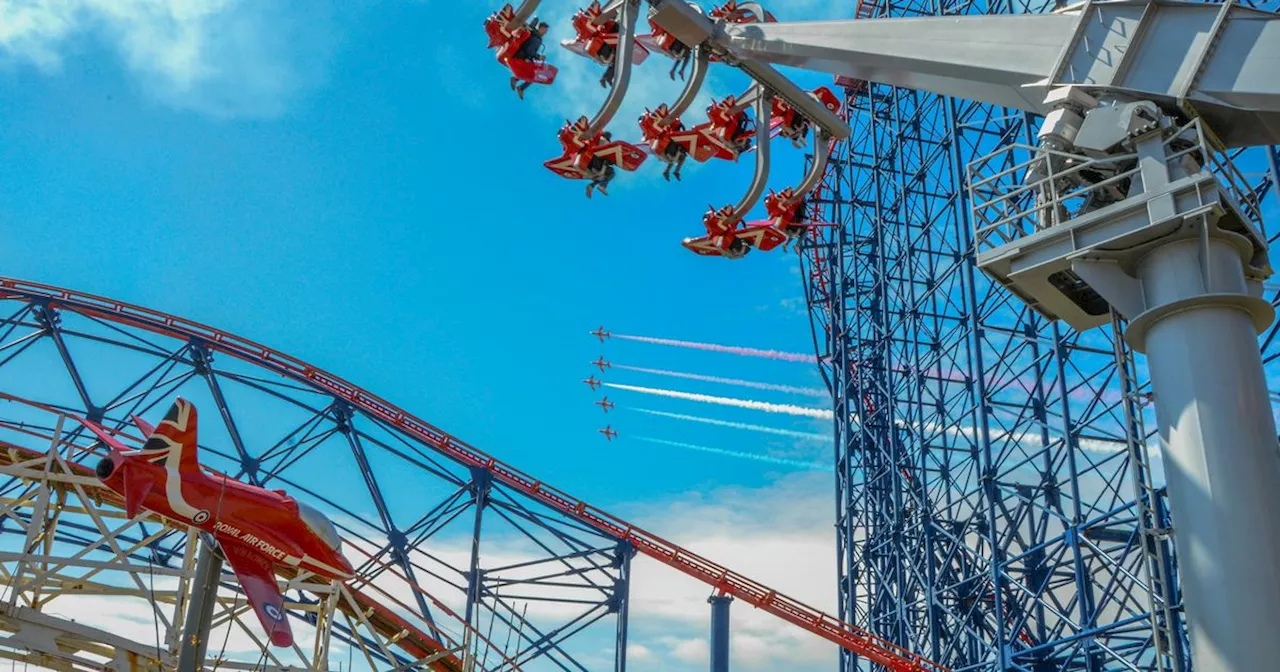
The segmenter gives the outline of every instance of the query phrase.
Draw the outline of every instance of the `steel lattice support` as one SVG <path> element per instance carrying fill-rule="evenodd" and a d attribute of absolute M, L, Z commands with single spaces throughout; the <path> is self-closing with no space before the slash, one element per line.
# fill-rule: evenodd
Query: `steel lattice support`
<path fill-rule="evenodd" d="M 1084 334 L 1047 322 L 975 269 L 965 178 L 967 164 L 1006 145 L 1033 139 L 1038 121 L 1022 113 L 866 82 L 845 82 L 852 139 L 838 151 L 822 185 L 810 200 L 813 219 L 839 225 L 813 231 L 802 249 L 803 276 L 823 375 L 834 396 L 840 616 L 956 670 L 1190 670 L 1178 595 L 1176 553 L 1158 453 L 1150 454 L 1152 421 L 1145 370 L 1117 337 L 1124 324 Z M 1042 12 L 1053 8 L 1042 3 L 947 3 L 862 0 L 854 13 L 860 18 L 949 14 Z M 1254 199 L 1269 198 L 1278 173 L 1275 152 L 1254 151 L 1235 158 L 1252 167 Z M 1261 340 L 1270 366 L 1276 366 L 1275 329 Z M 840 670 L 866 670 L 875 667 L 845 653 Z"/>
<path fill-rule="evenodd" d="M 265 648 L 235 579 L 224 572 L 208 655 L 226 668 L 299 665 L 323 670 L 329 658 L 353 658 L 357 669 L 452 669 L 424 662 L 445 649 L 467 650 L 480 670 L 548 669 L 581 672 L 595 668 L 599 651 L 617 647 L 616 669 L 625 669 L 627 590 L 632 547 L 491 478 L 489 472 L 447 460 L 428 444 L 344 397 L 343 392 L 278 367 L 281 355 L 264 351 L 251 362 L 216 351 L 220 334 L 195 335 L 168 330 L 163 319 L 147 324 L 113 322 L 62 301 L 7 293 L 0 296 L 0 391 L 129 431 L 131 414 L 155 415 L 178 393 L 207 410 L 199 438 L 203 463 L 264 488 L 280 488 L 324 511 L 338 525 L 359 578 L 340 593 L 300 576 L 288 586 L 285 603 L 300 633 L 320 633 L 287 652 Z M 88 666 L 114 655 L 150 656 L 148 665 L 176 665 L 186 598 L 196 570 L 196 538 L 145 517 L 130 522 L 94 488 L 92 441 L 79 423 L 44 411 L 11 401 L 0 403 L 0 440 L 9 452 L 0 472 L 0 580 L 9 609 L 0 618 L 0 629 L 24 633 L 3 656 L 51 663 L 59 650 L 30 633 L 59 631 L 84 640 L 84 650 L 67 652 L 66 664 Z M 159 634 L 109 638 L 108 623 L 82 617 L 73 625 L 59 615 L 75 614 L 84 595 L 119 595 Z M 58 445 L 63 458 L 51 481 L 30 465 Z M 230 627 L 232 640 L 250 638 L 252 651 L 221 651 L 221 634 Z"/>

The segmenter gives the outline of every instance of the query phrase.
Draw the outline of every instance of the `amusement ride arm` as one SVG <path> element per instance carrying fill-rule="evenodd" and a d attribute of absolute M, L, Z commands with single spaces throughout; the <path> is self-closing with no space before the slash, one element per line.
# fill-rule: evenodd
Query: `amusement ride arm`
<path fill-rule="evenodd" d="M 524 0 L 520 6 L 515 12 L 514 16 L 504 27 L 509 32 L 514 30 L 524 25 L 537 9 L 541 0 Z"/>
<path fill-rule="evenodd" d="M 619 39 L 614 55 L 615 70 L 613 85 L 602 108 L 591 121 L 582 137 L 592 138 L 604 130 L 619 110 L 627 94 L 633 65 L 632 61 L 635 44 L 635 31 L 640 9 L 638 0 L 625 0 L 619 9 Z"/>
<path fill-rule="evenodd" d="M 1150 100 L 1168 112 L 1204 117 L 1225 148 L 1280 143 L 1280 81 L 1274 65 L 1280 57 L 1280 15 L 1233 3 L 1158 2 L 1147 0 L 1086 1 L 1052 13 L 985 16 L 944 16 L 777 23 L 722 24 L 706 39 L 743 61 L 743 70 L 774 63 L 966 99 L 1043 115 L 1053 111 L 1054 104 L 1046 100 L 1050 90 L 1073 86 L 1092 96 L 1129 100 Z"/>
<path fill-rule="evenodd" d="M 725 29 L 684 0 L 647 0 L 653 8 L 651 16 L 653 21 L 689 47 L 701 46 L 705 50 L 713 49 L 727 56 L 726 62 L 736 66 L 770 90 L 773 95 L 781 98 L 805 117 L 837 139 L 843 139 L 849 136 L 851 131 L 845 122 L 789 79 L 767 64 L 741 58 L 720 43 L 725 41 L 720 32 Z"/>
<path fill-rule="evenodd" d="M 772 98 L 769 92 L 758 84 L 753 87 L 755 96 L 756 138 L 756 166 L 753 180 L 747 193 L 735 207 L 731 221 L 735 223 L 741 220 L 756 204 L 766 189 L 770 170 L 770 163 Z"/>
<path fill-rule="evenodd" d="M 824 176 L 829 159 L 831 147 L 831 136 L 820 129 L 814 129 L 815 141 L 812 166 L 799 186 L 795 188 L 793 196 L 786 201 L 785 206 L 790 206 L 800 201 L 818 186 Z"/>
<path fill-rule="evenodd" d="M 670 107 L 670 113 L 663 121 L 662 126 L 667 125 L 682 116 L 695 101 L 701 89 L 710 66 L 710 50 L 700 45 L 692 48 L 693 69 L 680 96 Z"/>

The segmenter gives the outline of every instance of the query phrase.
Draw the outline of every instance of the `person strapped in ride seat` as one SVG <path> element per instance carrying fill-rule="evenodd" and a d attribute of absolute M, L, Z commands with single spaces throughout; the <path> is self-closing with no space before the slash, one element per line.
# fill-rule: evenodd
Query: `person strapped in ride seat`
<path fill-rule="evenodd" d="M 594 155 L 588 166 L 588 176 L 591 180 L 586 189 L 586 197 L 591 198 L 595 189 L 607 197 L 607 187 L 617 173 L 613 161 Z M 607 131 L 602 134 L 603 142 L 607 143 L 612 141 L 612 134 Z"/>
<path fill-rule="evenodd" d="M 528 26 L 531 34 L 511 58 L 518 60 L 533 62 L 545 61 L 545 57 L 542 53 L 543 47 L 543 39 L 550 27 L 547 22 L 534 19 Z M 534 83 L 529 81 L 521 82 L 517 77 L 512 77 L 510 81 L 511 88 L 516 91 L 518 96 L 523 100 L 525 91 Z"/>

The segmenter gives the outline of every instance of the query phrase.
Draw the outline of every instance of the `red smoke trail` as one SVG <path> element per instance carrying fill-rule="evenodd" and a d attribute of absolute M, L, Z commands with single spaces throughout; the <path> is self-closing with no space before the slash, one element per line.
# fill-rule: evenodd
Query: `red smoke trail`
<path fill-rule="evenodd" d="M 657 369 L 653 369 L 614 364 L 614 368 L 621 370 L 693 380 L 745 387 L 771 391 L 827 397 L 829 392 L 815 388 L 805 388 L 737 379 L 712 376 Z"/>
<path fill-rule="evenodd" d="M 784 361 L 807 363 L 817 363 L 817 356 L 796 353 L 792 353 L 735 346 L 730 346 L 657 338 L 640 336 L 613 334 L 613 338 L 625 340 L 693 349 L 718 352 L 743 356 L 756 357 Z"/>

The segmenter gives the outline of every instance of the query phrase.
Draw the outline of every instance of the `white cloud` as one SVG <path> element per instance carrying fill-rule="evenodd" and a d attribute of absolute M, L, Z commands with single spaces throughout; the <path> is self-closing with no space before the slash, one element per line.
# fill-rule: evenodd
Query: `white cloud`
<path fill-rule="evenodd" d="M 836 581 L 833 492 L 830 474 L 802 473 L 785 476 L 767 487 L 753 488 L 728 486 L 707 492 L 692 492 L 662 504 L 636 504 L 621 513 L 630 520 L 689 550 L 827 613 L 834 613 Z M 652 649 L 662 662 L 651 666 L 637 666 L 637 670 L 705 669 L 710 608 L 706 600 L 712 589 L 656 561 L 639 557 L 633 565 L 632 620 L 633 639 Z M 752 670 L 786 669 L 801 672 L 829 669 L 836 653 L 836 646 L 740 601 L 731 606 L 731 653 L 735 669 Z"/>
<path fill-rule="evenodd" d="M 28 64 L 49 75 L 60 72 L 68 55 L 84 51 L 86 44 L 101 45 L 117 55 L 123 68 L 134 77 L 146 94 L 167 105 L 214 116 L 274 116 L 282 113 L 288 101 L 316 77 L 316 72 L 325 57 L 316 50 L 314 22 L 323 22 L 324 12 L 313 13 L 305 35 L 278 2 L 250 2 L 246 0 L 8 0 L 0 4 L 0 64 Z"/>
<path fill-rule="evenodd" d="M 682 662 L 693 664 L 702 663 L 709 659 L 709 646 L 706 640 L 700 639 L 687 639 L 681 640 L 669 639 L 664 642 L 671 646 L 671 653 L 672 657 Z"/>

